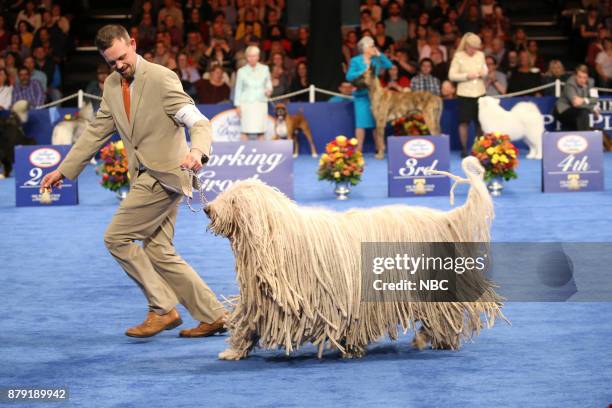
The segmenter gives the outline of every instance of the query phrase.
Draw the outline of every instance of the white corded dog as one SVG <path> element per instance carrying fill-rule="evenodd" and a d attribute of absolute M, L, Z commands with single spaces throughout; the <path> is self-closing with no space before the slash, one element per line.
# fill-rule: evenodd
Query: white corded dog
<path fill-rule="evenodd" d="M 536 104 L 529 102 L 518 102 L 509 112 L 500 106 L 500 99 L 487 96 L 479 98 L 479 119 L 483 132 L 487 133 L 492 132 L 498 132 L 509 135 L 512 141 L 524 139 L 529 148 L 529 152 L 526 157 L 528 159 L 542 159 L 542 135 L 544 131 L 544 119 Z"/>

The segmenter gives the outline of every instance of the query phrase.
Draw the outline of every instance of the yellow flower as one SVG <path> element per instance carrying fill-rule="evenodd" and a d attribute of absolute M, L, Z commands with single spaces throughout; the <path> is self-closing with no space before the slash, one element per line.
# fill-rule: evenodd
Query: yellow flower
<path fill-rule="evenodd" d="M 499 160 L 500 162 L 500 156 L 498 154 L 494 154 L 491 160 L 492 165 L 493 164 L 496 164 Z"/>
<path fill-rule="evenodd" d="M 347 138 L 345 136 L 341 135 L 336 137 L 336 143 L 337 141 L 338 145 L 343 146 L 346 144 L 347 140 Z"/>
<path fill-rule="evenodd" d="M 355 138 L 351 138 L 349 142 L 352 146 L 356 146 L 358 144 L 358 140 Z"/>
<path fill-rule="evenodd" d="M 331 148 L 331 152 L 338 152 L 339 150 L 340 149 L 336 146 L 335 146 Z"/>
<path fill-rule="evenodd" d="M 501 135 L 501 133 L 497 131 L 492 133 L 494 134 L 493 135 L 496 137 L 500 137 Z"/>
<path fill-rule="evenodd" d="M 499 161 L 503 163 L 508 163 L 509 161 L 508 157 L 504 154 L 503 154 L 499 156 Z"/>
<path fill-rule="evenodd" d="M 359 166 L 363 166 L 364 164 L 364 160 L 365 159 L 361 158 L 357 161 L 357 163 Z"/>
<path fill-rule="evenodd" d="M 115 145 L 116 149 L 120 150 L 124 149 L 124 144 L 122 140 L 119 140 Z"/>
<path fill-rule="evenodd" d="M 489 155 L 493 155 L 495 153 L 496 149 L 494 147 L 490 147 L 486 149 L 486 153 Z"/>
<path fill-rule="evenodd" d="M 511 149 L 507 150 L 504 152 L 513 158 L 516 158 L 516 154 L 515 150 Z"/>
<path fill-rule="evenodd" d="M 325 153 L 321 155 L 321 161 L 324 161 L 328 159 L 328 155 Z"/>
<path fill-rule="evenodd" d="M 338 171 L 334 172 L 334 178 L 340 178 L 340 173 L 341 172 Z"/>

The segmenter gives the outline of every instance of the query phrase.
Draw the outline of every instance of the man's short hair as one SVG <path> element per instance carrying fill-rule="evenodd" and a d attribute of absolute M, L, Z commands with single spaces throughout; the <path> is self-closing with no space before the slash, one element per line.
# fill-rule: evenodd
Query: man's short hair
<path fill-rule="evenodd" d="M 486 59 L 490 59 L 492 60 L 494 65 L 497 65 L 497 60 L 494 56 L 490 55 L 488 55 L 485 57 L 485 61 Z"/>
<path fill-rule="evenodd" d="M 123 39 L 127 42 L 130 42 L 130 37 L 127 31 L 123 26 L 116 24 L 109 24 L 111 25 L 106 25 L 99 29 L 96 36 L 95 44 L 99 51 L 104 51 L 112 46 L 114 40 L 119 39 Z"/>
<path fill-rule="evenodd" d="M 434 65 L 433 60 L 429 58 L 425 57 L 426 58 L 421 59 L 419 63 L 419 67 L 421 67 L 425 62 L 429 62 L 429 64 L 433 67 Z"/>
<path fill-rule="evenodd" d="M 577 73 L 581 72 L 587 75 L 589 74 L 589 70 L 587 66 L 584 64 L 578 64 L 580 65 L 576 66 L 575 71 Z"/>

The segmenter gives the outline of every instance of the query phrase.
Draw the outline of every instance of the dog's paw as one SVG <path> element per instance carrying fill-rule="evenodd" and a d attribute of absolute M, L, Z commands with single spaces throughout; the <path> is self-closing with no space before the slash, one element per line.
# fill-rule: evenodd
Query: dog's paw
<path fill-rule="evenodd" d="M 296 152 L 294 155 L 293 153 L 293 158 L 297 158 L 298 156 L 298 155 Z"/>
<path fill-rule="evenodd" d="M 230 348 L 218 354 L 218 358 L 221 360 L 234 361 L 240 360 L 240 359 L 244 358 L 244 353 L 239 352 L 231 348 Z"/>
<path fill-rule="evenodd" d="M 318 158 L 318 154 L 317 153 L 313 153 L 310 155 L 314 158 Z"/>
<path fill-rule="evenodd" d="M 0 174 L 0 180 L 1 180 L 6 178 L 4 174 Z"/>

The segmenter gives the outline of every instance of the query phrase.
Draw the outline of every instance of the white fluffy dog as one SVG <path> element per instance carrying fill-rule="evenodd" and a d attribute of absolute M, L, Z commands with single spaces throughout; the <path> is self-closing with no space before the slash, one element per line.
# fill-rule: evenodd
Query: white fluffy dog
<path fill-rule="evenodd" d="M 211 220 L 210 230 L 229 239 L 236 259 L 236 272 L 240 293 L 239 299 L 228 321 L 230 348 L 218 355 L 220 359 L 235 360 L 244 358 L 257 346 L 270 349 L 283 348 L 287 354 L 308 342 L 317 346 L 320 358 L 326 347 L 339 349 L 344 357 L 361 357 L 365 352 L 367 345 L 387 335 L 392 339 L 398 339 L 399 330 L 416 329 L 413 345 L 421 349 L 429 344 L 436 349 L 460 349 L 461 339 L 473 337 L 484 326 L 490 327 L 498 316 L 503 319 L 501 299 L 494 290 L 491 282 L 482 273 L 461 273 L 463 283 L 455 288 L 457 292 L 471 293 L 469 298 L 457 298 L 438 301 L 421 298 L 411 292 L 400 299 L 395 293 L 378 294 L 375 302 L 361 296 L 373 290 L 366 280 L 378 275 L 362 272 L 363 253 L 362 243 L 409 243 L 423 246 L 412 253 L 420 254 L 443 243 L 457 245 L 462 248 L 456 254 L 474 256 L 474 251 L 459 243 L 489 243 L 493 204 L 483 180 L 484 170 L 473 156 L 462 161 L 467 180 L 445 173 L 457 181 L 471 184 L 466 204 L 447 212 L 414 206 L 399 205 L 353 210 L 341 213 L 319 208 L 300 207 L 279 191 L 257 180 L 237 182 L 219 195 L 204 209 Z"/>
<path fill-rule="evenodd" d="M 73 120 L 64 120 L 57 123 L 53 129 L 52 138 L 52 145 L 73 145 L 86 128 L 89 123 L 95 118 L 92 103 L 86 103 L 80 110 L 77 118 Z"/>
<path fill-rule="evenodd" d="M 538 108 L 534 103 L 528 102 L 518 102 L 509 112 L 500 106 L 500 99 L 487 96 L 478 99 L 479 107 L 479 119 L 482 129 L 485 133 L 494 132 L 498 132 L 509 135 L 512 141 L 524 139 L 529 148 L 529 152 L 526 157 L 528 159 L 542 159 L 542 135 L 544 131 L 544 119 Z"/>

